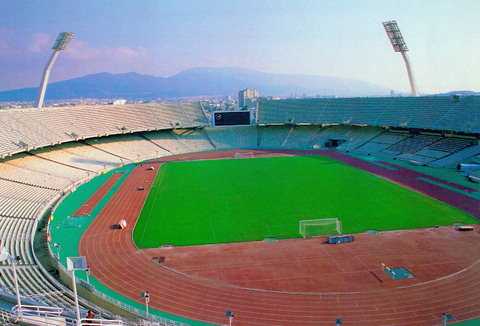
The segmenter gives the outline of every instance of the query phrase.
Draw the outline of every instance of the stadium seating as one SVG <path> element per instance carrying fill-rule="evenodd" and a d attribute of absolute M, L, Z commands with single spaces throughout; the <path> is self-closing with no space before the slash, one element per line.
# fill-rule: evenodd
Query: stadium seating
<path fill-rule="evenodd" d="M 61 152 L 55 151 L 59 154 L 51 158 L 54 160 L 60 162 L 65 162 L 66 164 L 88 170 L 99 171 L 119 166 L 121 162 L 120 158 L 116 156 L 100 150 L 92 146 L 80 143 L 67 143 L 69 144 L 60 145 L 55 149 L 61 149 Z"/>
<path fill-rule="evenodd" d="M 315 148 L 322 148 L 326 147 L 326 143 L 332 140 L 339 141 L 339 145 L 336 148 L 343 151 L 349 151 L 363 144 L 377 135 L 382 132 L 382 128 L 377 128 L 342 125 L 334 125 L 321 128 L 311 140 L 312 144 Z"/>
<path fill-rule="evenodd" d="M 472 138 L 458 137 L 443 137 L 438 134 L 410 134 L 404 131 L 397 131 L 393 132 L 389 131 L 372 138 L 362 145 L 352 151 L 364 154 L 395 158 L 439 167 L 442 166 L 451 166 L 461 161 L 464 157 L 468 157 L 468 154 L 477 141 Z M 342 146 L 338 149 L 345 150 Z M 461 154 L 465 149 L 465 155 Z"/>
<path fill-rule="evenodd" d="M 35 181 L 31 181 L 32 184 L 36 182 L 44 186 L 50 186 L 54 188 L 64 189 L 67 186 L 72 184 L 78 180 L 88 178 L 89 172 L 48 160 L 35 155 L 23 154 L 19 154 L 12 159 L 5 162 L 5 165 L 16 168 L 17 173 L 23 173 L 23 171 L 28 170 L 28 173 L 24 174 L 23 177 L 35 177 Z M 39 174 L 42 175 L 43 182 L 37 178 Z M 19 180 L 14 176 L 10 176 L 16 180 Z"/>
<path fill-rule="evenodd" d="M 45 188 L 36 187 L 5 180 L 0 180 L 0 194 L 6 196 L 13 198 L 24 200 L 29 200 L 37 202 L 44 202 L 48 200 L 58 194 L 58 191 L 53 190 Z"/>
<path fill-rule="evenodd" d="M 258 128 L 259 141 L 259 147 L 266 149 L 277 149 L 282 148 L 286 140 L 289 133 L 293 127 L 283 126 L 270 126 L 266 127 L 262 127 Z"/>
<path fill-rule="evenodd" d="M 6 217 L 2 216 L 0 219 L 0 235 L 3 240 L 9 253 L 15 253 L 21 257 L 21 264 L 33 264 L 34 262 L 32 253 L 30 249 L 30 239 L 35 223 L 34 219 L 21 219 L 14 217 Z M 4 262 L 3 265 L 7 265 Z"/>
<path fill-rule="evenodd" d="M 413 154 L 414 151 L 411 151 L 406 154 L 399 155 L 398 158 L 403 159 L 416 161 L 424 163 L 429 163 L 440 159 L 458 152 L 462 150 L 467 147 L 474 145 L 474 141 L 472 139 L 468 139 L 455 137 L 450 137 L 448 138 L 439 138 L 431 144 L 418 151 Z"/>
<path fill-rule="evenodd" d="M 355 149 L 356 152 L 367 154 L 375 154 L 380 152 L 409 137 L 408 133 L 400 132 L 384 132 L 375 137 L 370 141 Z"/>
<path fill-rule="evenodd" d="M 457 152 L 448 155 L 435 161 L 431 162 L 431 165 L 435 167 L 455 167 L 458 163 L 467 161 L 471 158 L 476 156 L 480 154 L 480 144 L 475 144 L 465 148 Z"/>
<path fill-rule="evenodd" d="M 262 125 L 291 123 L 332 124 L 351 124 L 375 126 L 381 127 L 385 126 L 407 128 L 456 131 L 474 133 L 480 133 L 480 96 L 455 97 L 441 96 L 430 96 L 428 97 L 394 97 L 322 99 L 313 99 L 265 100 L 260 102 L 258 116 L 258 122 Z"/>
<path fill-rule="evenodd" d="M 414 153 L 422 149 L 440 139 L 439 136 L 428 135 L 424 135 L 420 134 L 421 135 L 414 135 L 403 140 L 390 146 L 383 151 L 392 155 L 397 155 L 407 153 Z"/>
<path fill-rule="evenodd" d="M 55 176 L 50 175 L 25 168 L 16 166 L 7 161 L 3 164 L 0 164 L 0 178 L 6 180 L 16 181 L 17 182 L 40 187 L 51 187 L 52 189 L 59 190 L 67 187 L 70 182 L 66 179 L 58 178 Z"/>
<path fill-rule="evenodd" d="M 113 168 L 121 162 L 120 158 L 92 146 L 79 143 L 62 145 L 52 148 L 37 150 L 33 155 L 19 154 L 9 160 L 0 163 L 0 237 L 4 245 L 12 256 L 20 257 L 17 268 L 18 278 L 22 296 L 33 298 L 39 303 L 63 307 L 71 311 L 74 306 L 71 292 L 43 272 L 36 260 L 32 246 L 32 237 L 35 231 L 38 219 L 47 207 L 60 197 L 63 190 L 75 183 L 96 175 L 95 170 L 101 170 L 105 167 L 103 163 L 108 163 L 107 168 Z M 116 146 L 112 140 L 100 142 L 99 147 L 106 146 L 120 154 L 133 153 L 132 157 L 137 154 L 141 154 L 141 160 L 158 154 L 146 153 L 153 149 L 157 148 L 154 144 L 138 136 L 130 135 L 124 135 L 119 139 L 115 139 Z M 0 284 L 12 292 L 14 288 L 13 270 L 5 262 L 0 267 L 3 271 L 0 275 Z M 89 157 L 101 160 L 101 164 L 91 160 Z"/>
<path fill-rule="evenodd" d="M 377 155 L 417 161 L 434 166 L 452 166 L 466 160 L 480 161 L 480 146 L 476 138 L 463 136 L 447 137 L 431 134 L 412 134 L 406 131 L 392 131 L 383 127 L 415 128 L 480 133 L 480 99 L 476 97 L 463 97 L 456 100 L 450 97 L 422 97 L 418 98 L 377 98 L 262 101 L 259 111 L 259 126 L 250 126 L 203 128 L 208 124 L 197 104 L 161 104 L 82 106 L 37 109 L 5 110 L 0 111 L 0 178 L 0 238 L 11 254 L 22 257 L 18 268 L 22 295 L 34 295 L 38 301 L 71 309 L 73 305 L 71 292 L 43 271 L 36 259 L 32 247 L 32 236 L 45 209 L 71 187 L 104 171 L 126 163 L 174 154 L 236 148 L 253 149 L 302 149 L 323 148 L 329 139 L 345 140 L 336 149 L 356 153 Z M 14 286 L 11 268 L 4 263 L 1 267 L 0 285 L 12 290 Z M 295 123 L 318 124 L 314 125 L 292 125 Z"/>
<path fill-rule="evenodd" d="M 122 161 L 139 161 L 163 156 L 169 154 L 167 151 L 157 146 L 153 143 L 137 135 L 124 135 L 122 136 L 118 135 L 105 138 L 87 140 L 87 143 L 98 150 L 103 151 L 118 158 Z"/>
<path fill-rule="evenodd" d="M 205 130 L 210 138 L 214 144 L 216 149 L 229 149 L 234 148 L 251 149 L 257 147 L 257 129 L 249 126 L 228 126 L 224 127 L 206 128 Z"/>
<path fill-rule="evenodd" d="M 473 163 L 480 164 L 480 154 L 478 155 L 477 155 L 471 158 L 471 162 Z"/>
<path fill-rule="evenodd" d="M 339 150 L 346 151 L 351 151 L 359 147 L 375 137 L 381 133 L 382 133 L 382 128 L 368 127 L 351 126 L 348 131 L 343 138 L 347 141 L 336 148 Z"/>
<path fill-rule="evenodd" d="M 472 139 L 468 139 L 455 137 L 450 137 L 452 138 L 444 138 L 441 140 L 429 146 L 428 149 L 431 150 L 443 152 L 449 154 L 459 151 L 465 148 L 474 144 L 476 142 Z"/>
<path fill-rule="evenodd" d="M 153 130 L 170 129 L 174 127 L 182 127 L 186 128 L 203 126 L 207 124 L 205 117 L 197 104 L 155 104 L 123 105 L 117 105 L 79 106 L 38 109 L 24 109 L 4 110 L 0 111 L 0 157 L 4 157 L 30 149 L 38 148 L 75 140 L 131 132 Z"/>
<path fill-rule="evenodd" d="M 62 149 L 67 147 L 64 145 L 60 145 L 58 150 L 52 151 L 48 149 L 41 149 L 35 153 L 37 157 L 59 163 L 59 164 L 74 168 L 85 171 L 89 174 L 94 173 L 101 170 L 106 168 L 102 161 L 89 160 L 70 152 Z"/>
<path fill-rule="evenodd" d="M 186 145 L 179 141 L 176 135 L 170 131 L 160 131 L 158 132 L 154 132 L 144 133 L 145 138 L 149 140 L 155 144 L 159 147 L 172 154 L 181 154 L 189 152 L 189 148 Z"/>
<path fill-rule="evenodd" d="M 215 149 L 215 146 L 208 137 L 205 131 L 201 129 L 176 129 L 172 131 L 172 132 L 182 144 L 188 148 L 190 152 L 194 152 L 207 151 Z"/>
<path fill-rule="evenodd" d="M 321 128 L 317 126 L 296 126 L 291 128 L 283 144 L 285 148 L 304 150 L 312 149 L 313 141 L 318 132 L 320 132 Z"/>

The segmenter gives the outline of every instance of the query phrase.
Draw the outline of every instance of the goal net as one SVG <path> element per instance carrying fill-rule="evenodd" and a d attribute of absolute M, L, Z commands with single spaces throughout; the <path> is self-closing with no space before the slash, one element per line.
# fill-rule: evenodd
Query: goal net
<path fill-rule="evenodd" d="M 299 232 L 301 236 L 305 238 L 319 236 L 326 236 L 338 234 L 341 234 L 341 221 L 337 218 L 325 218 L 321 219 L 301 220 L 299 222 Z"/>

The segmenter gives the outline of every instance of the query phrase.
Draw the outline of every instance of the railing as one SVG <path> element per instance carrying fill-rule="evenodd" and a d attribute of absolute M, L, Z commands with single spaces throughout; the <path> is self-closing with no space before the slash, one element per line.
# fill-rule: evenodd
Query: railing
<path fill-rule="evenodd" d="M 157 321 L 142 320 L 138 323 L 134 325 L 137 326 L 178 326 L 179 324 L 177 322 L 169 320 L 166 320 L 161 322 Z"/>
<path fill-rule="evenodd" d="M 80 320 L 80 326 L 100 326 L 105 325 L 114 326 L 118 326 L 129 325 L 127 324 L 121 320 L 113 320 L 99 319 L 89 318 L 85 318 Z"/>
<path fill-rule="evenodd" d="M 111 326 L 128 326 L 129 324 L 121 320 L 96 319 L 90 318 L 85 318 L 80 320 L 80 323 L 73 319 L 68 317 L 62 316 L 63 308 L 43 306 L 22 305 L 19 310 L 18 306 L 14 306 L 11 313 L 4 311 L 0 311 L 0 321 L 4 321 L 3 325 L 13 321 L 21 322 L 32 325 L 49 326 L 57 326 L 61 325 L 74 326 L 80 326 L 84 325 L 95 326 L 100 326 L 104 325 Z"/>
<path fill-rule="evenodd" d="M 20 306 L 20 309 L 16 304 L 12 309 L 12 313 L 16 315 L 29 316 L 55 317 L 61 316 L 63 312 L 63 308 L 46 306 L 42 306 L 24 305 Z"/>
<path fill-rule="evenodd" d="M 11 313 L 0 310 L 0 321 L 2 321 L 2 325 L 14 325 L 20 323 L 29 325 L 44 326 L 73 326 L 76 324 L 67 318 L 61 315 L 63 309 L 55 307 L 29 306 L 23 306 L 19 309 L 15 305 Z"/>
<path fill-rule="evenodd" d="M 16 317 L 16 323 L 20 322 L 23 324 L 33 325 L 38 326 L 63 326 L 67 325 L 69 326 L 74 324 L 68 324 L 65 318 L 60 316 L 56 317 L 28 316 L 22 316 L 20 317 Z"/>
<path fill-rule="evenodd" d="M 14 319 L 15 321 L 15 316 L 11 313 L 0 309 L 0 321 L 2 325 L 8 325 L 13 324 Z"/>
<path fill-rule="evenodd" d="M 146 318 L 152 319 L 150 321 L 146 320 L 142 320 L 135 325 L 160 326 L 189 326 L 189 324 L 154 315 L 150 313 L 147 317 L 145 310 L 136 308 L 123 302 L 111 297 L 104 294 L 93 287 L 92 288 L 92 293 L 106 301 L 126 311 L 141 318 Z M 63 265 L 60 265 L 63 270 Z"/>

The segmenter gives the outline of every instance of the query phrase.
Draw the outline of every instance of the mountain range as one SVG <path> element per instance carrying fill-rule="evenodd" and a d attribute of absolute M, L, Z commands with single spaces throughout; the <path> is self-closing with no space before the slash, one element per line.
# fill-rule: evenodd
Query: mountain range
<path fill-rule="evenodd" d="M 47 88 L 46 100 L 53 100 L 87 98 L 95 98 L 156 99 L 160 98 L 169 99 L 187 97 L 236 95 L 241 88 L 257 88 L 262 96 L 289 96 L 293 95 L 353 97 L 358 96 L 379 96 L 389 94 L 389 89 L 363 81 L 325 76 L 285 74 L 275 74 L 240 68 L 192 68 L 169 77 L 159 77 L 135 73 L 135 72 L 115 74 L 104 72 L 52 83 Z M 38 90 L 36 87 L 2 91 L 0 93 L 0 101 L 32 101 L 36 98 Z"/>

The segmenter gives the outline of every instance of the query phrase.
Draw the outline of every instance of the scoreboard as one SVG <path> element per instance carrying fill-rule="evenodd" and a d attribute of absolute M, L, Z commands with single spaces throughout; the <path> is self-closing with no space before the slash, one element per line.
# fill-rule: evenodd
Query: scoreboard
<path fill-rule="evenodd" d="M 251 111 L 216 111 L 213 115 L 213 122 L 214 126 L 218 126 L 239 125 L 251 125 Z"/>

